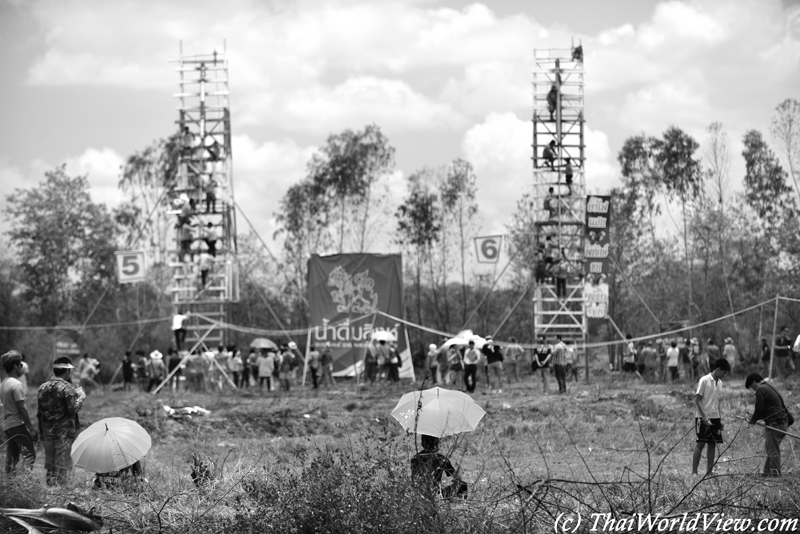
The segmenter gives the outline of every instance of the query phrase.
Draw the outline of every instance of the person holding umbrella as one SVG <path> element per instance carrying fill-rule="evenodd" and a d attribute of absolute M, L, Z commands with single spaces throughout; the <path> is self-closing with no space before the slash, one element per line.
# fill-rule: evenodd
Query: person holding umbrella
<path fill-rule="evenodd" d="M 53 375 L 38 389 L 38 411 L 37 415 L 40 433 L 44 439 L 46 479 L 47 485 L 63 484 L 72 468 L 72 461 L 70 457 L 70 449 L 77 434 L 77 417 L 86 396 L 81 388 L 74 388 L 70 380 L 71 370 L 75 368 L 67 356 L 56 358 L 53 365 Z"/>
<path fill-rule="evenodd" d="M 460 478 L 458 470 L 454 468 L 448 457 L 439 452 L 440 438 L 423 434 L 420 439 L 423 450 L 418 453 L 410 460 L 412 477 L 430 497 L 438 495 L 446 499 L 456 496 L 466 498 L 469 486 Z M 442 487 L 442 479 L 445 474 L 454 480 L 450 485 Z"/>
<path fill-rule="evenodd" d="M 420 482 L 431 497 L 440 493 L 443 497 L 466 496 L 467 486 L 460 478 L 447 457 L 438 452 L 440 437 L 474 431 L 486 413 L 467 393 L 435 387 L 422 391 L 413 391 L 403 395 L 390 414 L 406 432 L 420 434 L 423 450 L 411 459 L 412 476 Z M 442 477 L 446 474 L 454 479 L 453 485 L 441 488 Z"/>
<path fill-rule="evenodd" d="M 103 419 L 91 425 L 78 435 L 71 447 L 71 459 L 75 465 L 95 474 L 94 488 L 112 487 L 121 482 L 137 483 L 143 479 L 144 469 L 141 461 L 152 446 L 152 441 L 147 431 L 134 421 L 118 417 Z M 137 484 L 128 484 L 125 489 L 136 490 Z"/>

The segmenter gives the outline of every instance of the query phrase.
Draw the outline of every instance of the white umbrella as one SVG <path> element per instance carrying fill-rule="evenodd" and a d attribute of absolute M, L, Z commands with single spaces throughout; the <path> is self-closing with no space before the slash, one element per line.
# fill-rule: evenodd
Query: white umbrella
<path fill-rule="evenodd" d="M 469 341 L 473 341 L 476 348 L 481 349 L 486 343 L 485 339 L 479 336 L 470 334 L 469 337 L 462 337 L 458 336 L 450 339 L 445 342 L 441 347 L 449 347 L 453 345 L 460 346 L 467 345 Z"/>
<path fill-rule="evenodd" d="M 416 391 L 404 394 L 391 414 L 407 432 L 442 437 L 463 432 L 473 431 L 486 413 L 469 395 L 462 392 L 435 387 L 424 391 Z M 420 408 L 420 396 L 422 399 Z"/>
<path fill-rule="evenodd" d="M 388 342 L 395 341 L 395 336 L 391 331 L 387 330 L 377 330 L 372 332 L 371 339 L 379 341 L 386 341 Z"/>
<path fill-rule="evenodd" d="M 152 444 L 149 434 L 137 423 L 128 419 L 116 417 L 103 419 L 93 424 L 79 434 L 72 446 L 71 453 L 74 464 L 90 472 L 103 473 L 118 471 L 127 467 L 142 459 L 149 450 Z"/>

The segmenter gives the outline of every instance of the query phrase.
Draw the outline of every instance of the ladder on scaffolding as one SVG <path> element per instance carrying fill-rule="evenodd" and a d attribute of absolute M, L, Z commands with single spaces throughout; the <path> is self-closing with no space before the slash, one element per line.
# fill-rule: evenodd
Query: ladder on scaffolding
<path fill-rule="evenodd" d="M 534 230 L 537 249 L 542 251 L 548 242 L 551 253 L 540 253 L 537 262 L 548 256 L 561 263 L 549 264 L 544 283 L 537 283 L 534 292 L 535 335 L 551 339 L 558 335 L 565 341 L 571 341 L 581 348 L 585 344 L 587 327 L 583 289 L 583 254 L 586 192 L 585 179 L 585 160 L 584 71 L 583 58 L 574 58 L 575 48 L 534 50 L 533 89 L 533 162 Z M 557 294 L 554 275 L 560 268 L 566 276 L 566 289 L 564 294 Z M 545 159 L 545 148 L 552 143 L 553 160 Z M 571 181 L 568 177 L 567 161 L 571 164 Z"/>
<path fill-rule="evenodd" d="M 179 100 L 179 112 L 180 152 L 178 177 L 170 192 L 169 214 L 174 217 L 174 249 L 170 255 L 171 283 L 169 287 L 174 314 L 190 312 L 184 324 L 188 334 L 182 348 L 186 350 L 196 345 L 209 348 L 226 345 L 225 330 L 219 322 L 228 322 L 231 303 L 239 301 L 239 281 L 237 263 L 236 222 L 234 206 L 229 95 L 228 63 L 224 53 L 215 52 L 204 55 L 184 55 L 181 43 L 180 58 L 174 61 L 179 78 L 179 91 L 173 95 Z M 206 284 L 202 284 L 200 265 L 209 266 Z"/>

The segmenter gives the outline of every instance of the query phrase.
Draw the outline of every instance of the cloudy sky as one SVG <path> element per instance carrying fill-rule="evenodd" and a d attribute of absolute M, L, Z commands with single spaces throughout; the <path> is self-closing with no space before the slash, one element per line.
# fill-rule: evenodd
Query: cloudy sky
<path fill-rule="evenodd" d="M 458 0 L 248 0 L 221 2 L 159 0 L 0 0 L 0 194 L 0 209 L 13 188 L 34 186 L 47 170 L 66 162 L 70 173 L 88 173 L 94 199 L 114 207 L 121 199 L 116 183 L 123 158 L 174 131 L 177 75 L 168 60 L 177 58 L 180 40 L 187 54 L 204 53 L 227 46 L 230 69 L 236 197 L 261 234 L 269 239 L 274 230 L 273 216 L 284 191 L 303 176 L 309 155 L 332 133 L 377 123 L 396 149 L 397 170 L 390 185 L 398 199 L 404 194 L 404 178 L 424 166 L 441 166 L 461 156 L 476 167 L 484 232 L 503 230 L 521 192 L 531 183 L 531 72 L 533 48 L 568 47 L 573 40 L 583 42 L 586 58 L 587 184 L 590 191 L 602 192 L 619 182 L 616 155 L 626 137 L 642 132 L 657 135 L 673 123 L 703 141 L 708 123 L 721 120 L 729 131 L 738 164 L 743 132 L 752 127 L 766 132 L 775 106 L 787 97 L 800 98 L 800 0 L 600 1 L 499 0 L 481 3 Z M 741 181 L 742 164 L 735 165 L 733 181 Z"/>

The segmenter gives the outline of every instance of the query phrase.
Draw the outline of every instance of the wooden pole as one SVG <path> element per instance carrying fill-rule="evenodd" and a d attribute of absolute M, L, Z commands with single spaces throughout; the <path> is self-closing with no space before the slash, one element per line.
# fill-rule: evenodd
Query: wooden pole
<path fill-rule="evenodd" d="M 754 424 L 774 431 L 779 432 L 788 436 L 796 439 L 800 439 L 800 436 L 791 433 L 780 429 L 769 426 L 761 422 L 756 421 Z M 739 419 L 749 422 L 749 420 L 745 418 L 740 416 L 735 416 Z"/>
<path fill-rule="evenodd" d="M 779 295 L 776 295 L 775 300 L 775 308 L 773 326 L 770 361 L 769 368 L 769 378 L 773 378 L 772 377 L 773 364 L 775 356 L 775 341 L 777 328 L 777 324 L 779 304 Z"/>

